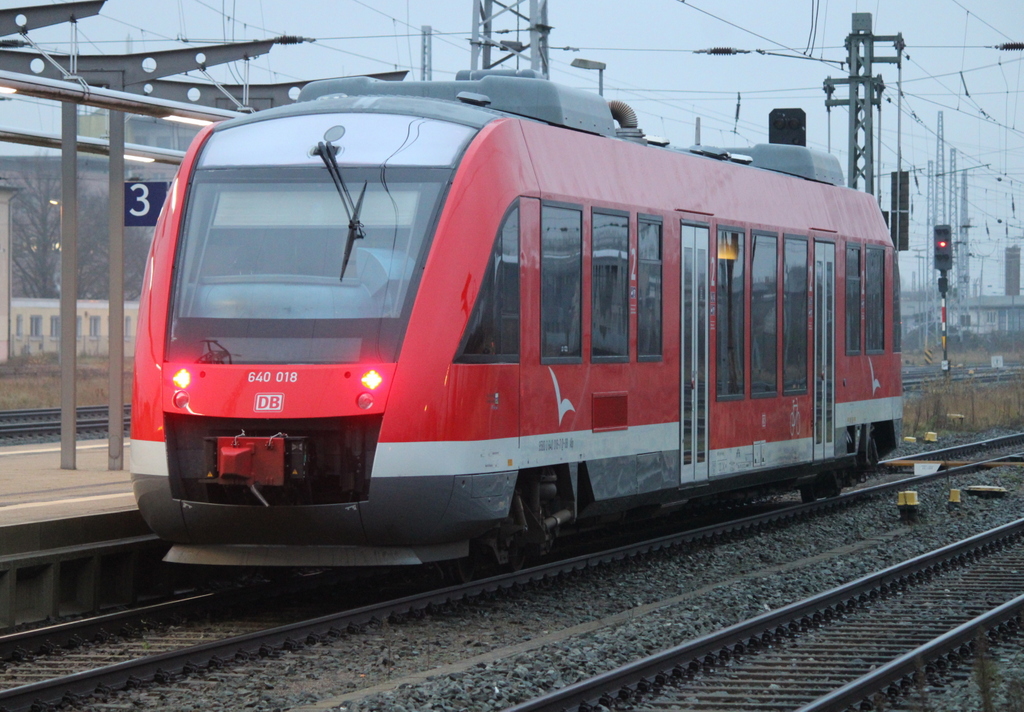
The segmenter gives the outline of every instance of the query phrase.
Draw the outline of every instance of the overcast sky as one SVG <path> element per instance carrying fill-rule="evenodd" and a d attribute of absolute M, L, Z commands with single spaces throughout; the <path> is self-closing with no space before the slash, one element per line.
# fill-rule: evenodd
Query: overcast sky
<path fill-rule="evenodd" d="M 854 11 L 872 13 L 875 35 L 904 35 L 902 150 L 905 169 L 914 171 L 912 247 L 930 245 L 925 219 L 927 162 L 936 158 L 937 113 L 943 111 L 946 147 L 957 149 L 957 169 L 968 168 L 973 276 L 992 293 L 1003 291 L 1002 254 L 1006 245 L 1022 245 L 1024 200 L 1024 111 L 1021 100 L 1023 51 L 995 49 L 1004 42 L 1024 43 L 1024 13 L 1019 0 L 874 0 L 792 0 L 727 2 L 664 0 L 549 0 L 551 80 L 596 91 L 598 73 L 569 66 L 578 57 L 605 62 L 605 98 L 624 100 L 636 110 L 643 130 L 683 146 L 693 144 L 695 117 L 701 117 L 703 144 L 736 146 L 767 141 L 767 116 L 772 107 L 802 107 L 807 113 L 809 145 L 826 150 L 830 146 L 847 170 L 848 112 L 842 107 L 825 112 L 823 80 L 847 76 L 845 41 Z M 446 80 L 469 65 L 473 1 L 465 0 L 108 0 L 100 16 L 80 20 L 77 34 L 82 54 L 146 52 L 234 40 L 263 39 L 283 34 L 301 35 L 317 42 L 295 46 L 279 46 L 250 64 L 251 83 L 284 82 L 401 69 L 420 75 L 420 27 L 433 26 L 433 79 Z M 0 104 L 0 126 L 29 127 L 59 133 L 59 115 L 46 101 L 18 99 Z M 897 145 L 896 66 L 875 64 L 886 84 L 882 114 L 882 171 L 895 170 Z M 35 31 L 30 35 L 45 48 L 66 53 L 71 37 L 68 26 Z M 210 70 L 221 81 L 239 81 L 243 69 L 238 65 Z M 750 54 L 714 56 L 697 52 L 714 46 L 750 50 Z M 516 22 L 507 14 L 494 28 L 514 30 L 500 38 L 516 39 Z M 892 45 L 877 43 L 878 55 L 895 55 Z M 527 22 L 519 21 L 520 41 L 528 42 Z M 904 272 L 917 271 L 916 259 L 906 259 Z M 32 150 L 6 144 L 4 152 Z M 0 7 L 19 7 L 22 3 L 0 2 Z M 842 86 L 836 97 L 848 96 Z"/>

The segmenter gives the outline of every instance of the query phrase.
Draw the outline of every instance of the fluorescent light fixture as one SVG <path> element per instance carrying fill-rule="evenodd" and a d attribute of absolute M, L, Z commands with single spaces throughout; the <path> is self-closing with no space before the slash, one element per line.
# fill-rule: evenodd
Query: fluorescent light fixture
<path fill-rule="evenodd" d="M 17 93 L 17 90 L 13 88 L 4 86 L 0 86 L 0 94 L 13 94 Z"/>
<path fill-rule="evenodd" d="M 125 160 L 133 161 L 143 163 L 151 163 L 155 162 L 155 158 L 142 156 L 138 156 L 129 154 L 124 155 Z"/>
<path fill-rule="evenodd" d="M 192 125 L 197 126 L 206 126 L 212 124 L 213 122 L 209 120 L 180 116 L 174 114 L 163 117 L 166 120 Z"/>
<path fill-rule="evenodd" d="M 54 205 L 59 205 L 59 201 L 55 199 L 49 199 L 49 204 Z"/>

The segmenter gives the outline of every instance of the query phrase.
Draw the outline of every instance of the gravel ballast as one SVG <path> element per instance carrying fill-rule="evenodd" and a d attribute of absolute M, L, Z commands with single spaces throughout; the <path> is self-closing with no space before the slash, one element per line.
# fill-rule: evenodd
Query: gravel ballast
<path fill-rule="evenodd" d="M 918 488 L 922 511 L 918 522 L 910 527 L 900 522 L 894 495 L 737 541 L 690 547 L 607 566 L 545 585 L 459 605 L 446 613 L 373 627 L 300 650 L 195 675 L 170 684 L 117 693 L 103 703 L 81 709 L 239 710 L 345 710 L 411 712 L 415 710 L 497 710 L 623 664 L 1018 518 L 1024 501 L 1019 470 L 1004 468 L 955 478 L 952 487 L 992 483 L 1009 489 L 1007 498 L 992 501 L 967 497 L 957 513 L 946 512 L 949 483 L 934 483 Z"/>

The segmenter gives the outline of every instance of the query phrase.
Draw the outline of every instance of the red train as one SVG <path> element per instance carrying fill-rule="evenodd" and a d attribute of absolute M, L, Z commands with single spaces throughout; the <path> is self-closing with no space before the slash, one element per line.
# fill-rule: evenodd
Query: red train
<path fill-rule="evenodd" d="M 482 551 L 515 566 L 526 552 L 547 550 L 561 529 L 671 511 L 691 500 L 799 489 L 806 499 L 833 494 L 897 443 L 902 416 L 898 271 L 887 229 L 873 197 L 844 187 L 836 159 L 796 146 L 760 145 L 742 152 L 672 148 L 642 135 L 627 106 L 535 77 L 500 73 L 467 73 L 455 81 L 389 83 L 360 78 L 312 82 L 295 104 L 211 126 L 198 135 L 180 169 L 156 231 L 141 301 L 133 399 L 131 470 L 140 511 L 154 531 L 175 544 L 167 558 L 181 562 L 258 565 L 389 565 L 460 559 Z"/>

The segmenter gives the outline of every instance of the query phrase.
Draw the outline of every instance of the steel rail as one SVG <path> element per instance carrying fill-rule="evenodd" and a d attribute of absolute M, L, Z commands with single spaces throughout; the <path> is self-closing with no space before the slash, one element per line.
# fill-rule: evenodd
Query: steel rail
<path fill-rule="evenodd" d="M 807 705 L 800 707 L 796 712 L 841 712 L 876 693 L 887 689 L 895 683 L 905 681 L 909 684 L 920 670 L 921 665 L 945 657 L 963 657 L 958 651 L 973 652 L 977 638 L 986 632 L 1002 629 L 1009 633 L 1019 630 L 1024 603 L 1024 593 L 930 641 Z"/>
<path fill-rule="evenodd" d="M 617 547 L 600 553 L 584 555 L 482 580 L 368 606 L 272 629 L 123 663 L 0 692 L 0 710 L 11 712 L 30 709 L 38 700 L 51 705 L 66 694 L 87 695 L 98 689 L 114 689 L 148 680 L 166 680 L 175 675 L 225 663 L 239 652 L 242 658 L 269 654 L 273 649 L 298 647 L 305 640 L 317 640 L 336 631 L 397 615 L 417 612 L 521 585 L 526 585 L 572 572 L 697 541 L 712 541 L 747 531 L 757 532 L 770 525 L 848 506 L 905 486 L 975 470 L 980 463 L 851 491 L 837 496 L 692 530 L 666 535 L 644 542 Z M 59 626 L 64 637 L 75 622 Z"/>
<path fill-rule="evenodd" d="M 614 698 L 629 699 L 638 692 L 642 693 L 673 678 L 682 678 L 689 671 L 698 671 L 704 663 L 714 664 L 760 647 L 773 636 L 785 636 L 817 621 L 828 620 L 868 599 L 903 588 L 912 578 L 929 577 L 1003 541 L 1024 536 L 1024 518 L 873 573 L 849 583 L 747 620 L 574 684 L 511 707 L 505 712 L 561 712 L 565 710 L 587 709 L 598 704 L 609 706 Z"/>
<path fill-rule="evenodd" d="M 12 437 L 30 435 L 49 435 L 60 434 L 60 408 L 42 408 L 36 409 L 0 411 L 0 437 Z M 82 406 L 76 409 L 77 431 L 82 432 L 94 432 L 107 430 L 109 425 L 108 408 L 104 406 Z M 130 423 L 130 406 L 125 406 L 124 424 L 126 428 Z"/>
<path fill-rule="evenodd" d="M 899 461 L 908 459 L 925 460 L 945 460 L 952 459 L 957 456 L 987 449 L 994 449 L 1002 447 L 1007 447 L 1024 443 L 1024 432 L 1007 435 L 975 442 L 922 452 L 912 456 L 906 456 L 880 461 L 878 465 L 883 467 Z"/>
<path fill-rule="evenodd" d="M 175 676 L 210 667 L 218 667 L 235 658 L 248 659 L 258 655 L 266 655 L 278 648 L 291 649 L 347 629 L 398 616 L 439 608 L 461 601 L 553 578 L 562 575 L 693 541 L 712 540 L 745 530 L 757 531 L 770 523 L 803 517 L 815 511 L 826 511 L 854 502 L 854 497 L 843 501 L 836 498 L 791 507 L 773 512 L 657 538 L 649 541 L 618 547 L 601 553 L 584 555 L 527 569 L 355 609 L 289 625 L 138 659 L 0 692 L 0 710 L 19 712 L 91 694 L 97 690 L 119 689 L 151 680 L 166 681 Z M 61 628 L 64 637 L 75 624 L 70 622 Z"/>

